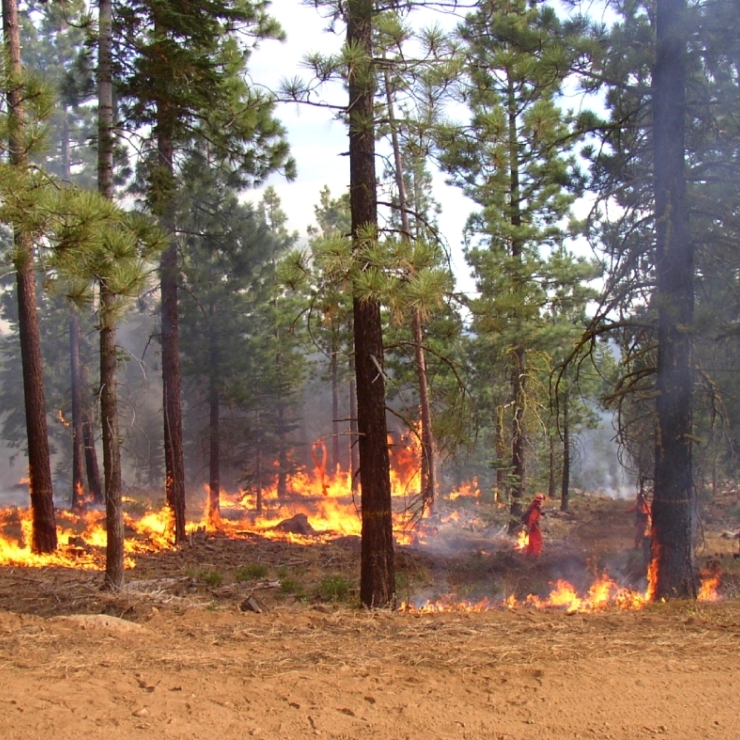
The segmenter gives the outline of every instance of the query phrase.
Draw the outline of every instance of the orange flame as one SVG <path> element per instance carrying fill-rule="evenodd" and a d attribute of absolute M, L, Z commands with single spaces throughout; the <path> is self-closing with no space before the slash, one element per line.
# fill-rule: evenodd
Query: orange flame
<path fill-rule="evenodd" d="M 455 490 L 450 493 L 448 497 L 451 502 L 455 501 L 462 498 L 468 498 L 476 500 L 476 503 L 479 503 L 480 495 L 480 489 L 479 489 L 477 477 L 475 477 L 470 482 L 462 484 Z"/>

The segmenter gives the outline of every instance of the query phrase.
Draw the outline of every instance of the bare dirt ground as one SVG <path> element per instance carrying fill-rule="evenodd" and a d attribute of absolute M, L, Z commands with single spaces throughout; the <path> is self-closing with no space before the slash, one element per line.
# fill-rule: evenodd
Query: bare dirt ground
<path fill-rule="evenodd" d="M 0 567 L 0 737 L 4 740 L 170 738 L 217 740 L 251 737 L 276 738 L 535 740 L 586 738 L 625 740 L 643 738 L 735 740 L 739 735 L 735 706 L 740 688 L 740 622 L 738 541 L 721 536 L 740 523 L 739 492 L 728 491 L 703 512 L 701 566 L 722 569 L 722 601 L 658 603 L 633 612 L 612 607 L 587 613 L 500 606 L 506 596 L 546 595 L 554 579 L 567 577 L 580 591 L 605 567 L 620 582 L 641 589 L 642 564 L 631 548 L 633 527 L 624 502 L 597 497 L 575 497 L 572 514 L 560 515 L 555 502 L 545 502 L 545 552 L 538 562 L 527 562 L 500 533 L 500 522 L 467 511 L 453 530 L 441 523 L 430 545 L 397 548 L 399 598 L 411 604 L 446 595 L 451 602 L 487 597 L 494 608 L 479 612 L 362 611 L 355 607 L 360 545 L 354 537 L 300 545 L 245 535 L 242 539 L 202 538 L 179 550 L 137 557 L 136 568 L 127 572 L 127 589 L 116 595 L 100 592 L 101 573 L 67 568 Z"/>

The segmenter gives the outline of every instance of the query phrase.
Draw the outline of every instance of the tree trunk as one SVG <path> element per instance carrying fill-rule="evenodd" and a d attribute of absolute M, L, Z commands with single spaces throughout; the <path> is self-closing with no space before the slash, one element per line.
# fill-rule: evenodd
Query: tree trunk
<path fill-rule="evenodd" d="M 287 497 L 288 489 L 288 447 L 285 420 L 285 406 L 282 401 L 278 401 L 278 427 L 277 431 L 278 441 L 278 468 L 277 495 L 279 499 L 283 500 Z"/>
<path fill-rule="evenodd" d="M 332 412 L 332 452 L 331 471 L 334 476 L 340 467 L 340 441 L 339 418 L 339 382 L 337 340 L 334 336 L 330 363 L 331 363 Z"/>
<path fill-rule="evenodd" d="M 162 255 L 160 265 L 161 287 L 161 328 L 165 466 L 165 497 L 174 527 L 174 539 L 176 543 L 183 542 L 186 537 L 186 512 L 182 426 L 181 379 L 179 339 L 178 292 L 178 249 L 176 240 L 172 201 L 168 191 L 162 195 L 163 202 L 158 204 L 163 228 L 169 235 L 169 243 Z M 157 111 L 157 142 L 160 166 L 166 175 L 165 179 L 172 179 L 174 170 L 173 147 L 169 118 L 172 114 L 161 101 Z"/>
<path fill-rule="evenodd" d="M 418 311 L 414 311 L 412 317 L 412 326 L 414 337 L 415 359 L 419 389 L 422 457 L 421 464 L 421 491 L 423 500 L 431 513 L 434 504 L 436 493 L 435 448 L 432 426 L 432 417 L 426 359 L 423 342 L 423 329 L 421 319 Z"/>
<path fill-rule="evenodd" d="M 100 279 L 99 327 L 100 343 L 100 401 L 102 432 L 107 541 L 104 589 L 121 589 L 124 579 L 124 539 L 121 466 L 117 409 L 117 360 L 115 314 L 116 297 L 109 291 L 104 279 Z M 112 47 L 112 0 L 99 0 L 98 105 L 98 189 L 101 195 L 109 200 L 113 200 L 113 122 Z"/>
<path fill-rule="evenodd" d="M 351 477 L 351 490 L 353 495 L 357 492 L 358 488 L 359 458 L 359 449 L 357 421 L 357 405 L 356 380 L 350 380 L 349 389 L 350 420 L 349 451 L 349 466 Z M 354 372 L 354 362 L 352 361 L 351 371 Z"/>
<path fill-rule="evenodd" d="M 496 458 L 497 462 L 496 467 L 495 498 L 496 504 L 503 501 L 507 486 L 507 472 L 503 465 L 506 454 L 505 423 L 505 408 L 499 404 L 496 409 L 495 444 Z"/>
<path fill-rule="evenodd" d="M 255 509 L 257 514 L 262 515 L 264 506 L 263 499 L 262 465 L 262 459 L 261 444 L 258 444 L 256 448 L 255 472 L 256 484 L 256 504 Z"/>
<path fill-rule="evenodd" d="M 513 409 L 512 428 L 512 474 L 509 534 L 515 533 L 520 525 L 522 513 L 522 501 L 525 495 L 526 477 L 525 457 L 526 439 L 525 421 L 526 379 L 526 349 L 521 340 L 517 345 L 511 348 L 514 365 L 511 376 L 511 382 Z M 509 79 L 508 92 L 508 121 L 510 197 L 510 222 L 516 232 L 521 226 L 519 158 L 516 96 L 513 82 Z M 519 240 L 519 236 L 515 234 L 511 243 L 511 255 L 516 266 L 521 264 L 523 248 Z M 515 272 L 512 277 L 513 292 L 521 294 L 521 275 Z"/>
<path fill-rule="evenodd" d="M 57 546 L 50 457 L 47 428 L 42 358 L 36 299 L 36 283 L 32 239 L 19 224 L 13 224 L 14 251 L 13 260 L 16 273 L 19 314 L 19 326 L 29 462 L 29 482 L 32 516 L 32 549 L 39 554 L 53 552 Z M 6 92 L 9 135 L 8 147 L 10 164 L 21 169 L 27 168 L 28 159 L 24 141 L 26 124 L 23 100 L 20 31 L 17 2 L 13 0 L 2 0 L 5 51 L 9 68 L 8 88 Z"/>
<path fill-rule="evenodd" d="M 76 512 L 84 509 L 86 503 L 84 477 L 84 437 L 82 415 L 82 399 L 83 387 L 80 381 L 81 368 L 80 353 L 81 338 L 80 333 L 78 308 L 71 300 L 69 304 L 70 314 L 69 328 L 70 346 L 70 379 L 72 414 L 72 472 L 71 509 Z M 68 106 L 64 105 L 62 112 L 61 153 L 63 177 L 65 182 L 71 182 L 70 138 Z M 58 33 L 63 31 L 61 17 Z"/>
<path fill-rule="evenodd" d="M 99 504 L 104 503 L 103 484 L 100 474 L 92 416 L 87 398 L 83 395 L 82 422 L 85 462 L 89 489 L 94 503 Z M 80 384 L 83 389 L 87 389 L 89 385 L 87 381 L 87 372 L 83 362 L 81 368 Z"/>
<path fill-rule="evenodd" d="M 70 374 L 72 405 L 72 445 L 73 449 L 72 462 L 72 478 L 71 507 L 73 511 L 81 511 L 85 506 L 84 463 L 84 437 L 82 417 L 82 387 L 80 381 L 80 335 L 78 309 L 74 304 L 70 304 L 70 320 L 69 324 L 70 346 Z"/>
<path fill-rule="evenodd" d="M 116 332 L 113 314 L 116 299 L 107 289 L 104 283 L 101 283 L 100 298 L 100 376 L 101 384 L 100 397 L 101 409 L 105 490 L 107 539 L 104 587 L 110 589 L 119 589 L 123 586 L 124 576 L 124 536 L 121 467 L 117 405 L 117 359 Z"/>
<path fill-rule="evenodd" d="M 550 432 L 548 436 L 549 450 L 548 479 L 548 498 L 552 500 L 554 499 L 556 492 L 556 457 L 555 453 L 556 441 L 556 436 L 554 433 Z"/>
<path fill-rule="evenodd" d="M 656 410 L 657 422 L 653 509 L 652 554 L 657 563 L 657 579 L 654 583 L 653 598 L 678 596 L 696 598 L 697 590 L 694 556 L 695 504 L 692 463 L 692 331 L 694 295 L 693 247 L 689 238 L 684 167 L 685 148 L 686 40 L 685 0 L 657 0 L 657 46 L 653 85 L 653 134 L 655 181 L 656 257 L 656 304 L 659 319 Z"/>
<path fill-rule="evenodd" d="M 571 459 L 570 421 L 569 406 L 569 392 L 566 388 L 563 399 L 563 461 L 561 491 L 561 502 L 560 509 L 564 512 L 568 511 L 569 507 L 569 491 Z"/>
<path fill-rule="evenodd" d="M 434 441 L 431 424 L 432 415 L 430 402 L 426 358 L 423 341 L 423 326 L 419 311 L 414 309 L 412 315 L 412 327 L 420 408 L 421 473 L 421 496 L 425 506 L 431 511 L 435 497 Z M 387 65 L 384 70 L 387 113 L 391 134 L 394 162 L 395 181 L 398 193 L 400 215 L 402 226 L 402 240 L 411 241 L 411 230 L 408 213 L 409 211 L 403 172 L 403 163 L 394 113 L 393 98 Z"/>
<path fill-rule="evenodd" d="M 220 519 L 220 404 L 219 381 L 219 362 L 218 349 L 216 345 L 215 333 L 212 329 L 210 336 L 209 401 L 209 482 L 207 512 L 207 520 L 211 525 L 216 525 Z M 210 310 L 211 327 L 215 324 L 216 308 L 212 303 Z"/>
<path fill-rule="evenodd" d="M 353 297 L 354 334 L 361 491 L 362 527 L 360 599 L 365 608 L 389 607 L 394 600 L 395 582 L 390 475 L 385 404 L 385 384 L 382 370 L 384 352 L 379 302 Z M 374 96 L 375 83 L 372 59 L 372 0 L 350 0 L 347 4 L 347 44 L 364 51 L 364 57 L 355 61 L 348 71 L 350 188 L 352 232 L 356 250 L 361 247 L 360 238 L 377 227 L 375 155 Z"/>

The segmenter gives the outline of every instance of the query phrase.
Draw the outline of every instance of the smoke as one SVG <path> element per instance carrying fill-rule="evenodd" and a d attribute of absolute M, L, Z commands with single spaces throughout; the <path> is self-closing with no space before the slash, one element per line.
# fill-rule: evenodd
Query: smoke
<path fill-rule="evenodd" d="M 0 483 L 0 508 L 12 506 L 26 507 L 30 505 L 30 499 L 27 482 L 24 482 L 28 475 L 28 464 L 26 456 L 22 450 L 8 447 L 5 443 L 0 441 Z"/>
<path fill-rule="evenodd" d="M 597 411 L 599 421 L 594 428 L 584 430 L 579 433 L 576 445 L 576 454 L 573 461 L 573 471 L 572 480 L 573 486 L 594 493 L 603 493 L 613 498 L 628 499 L 635 497 L 636 477 L 626 469 L 620 460 L 618 444 L 616 440 L 612 414 L 604 411 Z"/>

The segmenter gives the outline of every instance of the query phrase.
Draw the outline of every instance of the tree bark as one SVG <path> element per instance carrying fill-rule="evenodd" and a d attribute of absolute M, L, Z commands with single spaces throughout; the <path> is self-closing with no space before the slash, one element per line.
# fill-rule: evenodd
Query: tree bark
<path fill-rule="evenodd" d="M 517 345 L 511 348 L 514 366 L 511 375 L 511 384 L 513 408 L 512 425 L 512 473 L 509 533 L 514 534 L 520 526 L 522 511 L 522 501 L 525 495 L 526 475 L 526 460 L 525 455 L 526 441 L 525 418 L 526 384 L 526 348 L 520 340 Z M 509 79 L 508 104 L 510 203 L 510 222 L 516 231 L 521 227 L 519 155 L 517 120 L 517 109 L 513 82 Z M 521 263 L 523 248 L 516 234 L 511 242 L 511 255 L 516 266 Z M 521 276 L 516 273 L 512 277 L 514 293 L 521 293 Z"/>
<path fill-rule="evenodd" d="M 561 511 L 566 512 L 569 510 L 569 490 L 570 478 L 571 456 L 571 438 L 569 403 L 569 392 L 566 388 L 563 399 L 563 463 L 561 483 L 561 503 L 560 507 Z"/>
<path fill-rule="evenodd" d="M 29 464 L 29 485 L 32 515 L 32 549 L 39 554 L 53 552 L 57 546 L 57 540 L 48 436 L 42 359 L 36 300 L 36 283 L 32 239 L 20 224 L 13 224 L 14 254 L 19 312 L 19 325 Z M 26 122 L 23 101 L 20 32 L 17 1 L 13 0 L 2 0 L 4 43 L 9 69 L 8 87 L 6 91 L 9 134 L 9 164 L 24 170 L 29 163 L 25 143 Z"/>
<path fill-rule="evenodd" d="M 349 447 L 349 462 L 351 478 L 351 490 L 353 495 L 357 493 L 358 485 L 359 463 L 359 439 L 357 423 L 357 405 L 356 380 L 352 379 L 349 385 L 350 424 Z M 350 370 L 354 373 L 354 363 L 352 360 Z"/>
<path fill-rule="evenodd" d="M 70 350 L 70 379 L 72 414 L 71 432 L 72 436 L 72 474 L 71 509 L 76 512 L 84 509 L 86 503 L 84 475 L 84 438 L 82 414 L 83 404 L 82 399 L 83 387 L 80 380 L 81 372 L 80 350 L 81 340 L 79 324 L 79 309 L 71 300 L 69 304 L 70 316 L 69 326 Z M 70 136 L 68 107 L 64 104 L 62 112 L 61 155 L 64 182 L 71 182 Z M 60 25 L 57 32 L 63 32 L 62 20 L 60 16 Z"/>
<path fill-rule="evenodd" d="M 330 361 L 332 400 L 332 452 L 331 471 L 334 476 L 340 467 L 340 440 L 339 417 L 339 387 L 338 356 L 336 334 L 332 341 L 332 349 Z"/>
<path fill-rule="evenodd" d="M 122 501 L 122 485 L 120 447 L 117 408 L 117 359 L 115 313 L 116 297 L 109 289 L 103 276 L 100 281 L 99 327 L 100 349 L 100 403 L 102 430 L 104 481 L 107 537 L 104 588 L 116 590 L 123 586 L 124 576 L 124 535 Z M 99 0 L 98 106 L 98 190 L 105 199 L 113 200 L 114 194 L 113 171 L 113 116 L 112 51 L 112 0 Z"/>
<path fill-rule="evenodd" d="M 84 436 L 82 418 L 82 389 L 80 381 L 80 335 L 78 309 L 75 305 L 71 303 L 70 310 L 69 332 L 70 340 L 70 375 L 72 403 L 72 446 L 73 450 L 72 461 L 72 478 L 71 507 L 73 511 L 79 511 L 85 508 L 84 461 Z"/>
<path fill-rule="evenodd" d="M 385 386 L 382 368 L 384 352 L 379 302 L 371 299 L 363 300 L 355 296 L 353 300 L 354 342 L 360 465 L 362 528 L 360 598 L 366 608 L 388 607 L 392 604 L 395 592 L 395 581 L 390 476 L 385 407 Z M 348 72 L 350 122 L 349 127 L 350 189 L 352 233 L 356 249 L 360 247 L 361 239 L 377 227 L 377 205 L 375 163 L 374 95 L 375 85 L 372 63 L 372 0 L 350 0 L 347 4 L 347 43 L 364 51 L 364 58 L 355 62 Z"/>
<path fill-rule="evenodd" d="M 219 355 L 214 332 L 212 328 L 210 337 L 209 402 L 209 483 L 207 513 L 207 521 L 215 526 L 220 518 L 220 408 L 219 377 Z M 211 304 L 209 314 L 210 322 L 213 327 L 216 316 L 216 306 Z"/>
<path fill-rule="evenodd" d="M 692 461 L 692 333 L 694 298 L 693 248 L 689 237 L 684 166 L 685 144 L 687 30 L 685 26 L 685 0 L 658 0 L 656 61 L 653 78 L 653 129 L 656 238 L 656 303 L 659 319 L 656 411 L 657 421 L 653 507 L 652 554 L 657 564 L 657 579 L 653 585 L 653 597 L 697 597 L 697 588 L 694 556 L 695 510 Z"/>
<path fill-rule="evenodd" d="M 174 527 L 174 537 L 176 544 L 186 539 L 186 512 L 182 426 L 181 377 L 179 340 L 178 291 L 178 254 L 171 198 L 167 191 L 162 196 L 164 202 L 160 204 L 163 227 L 170 236 L 168 246 L 162 254 L 160 265 L 161 285 L 161 327 L 165 468 L 165 496 Z M 172 178 L 174 171 L 173 148 L 170 120 L 171 113 L 164 102 L 159 103 L 157 113 L 157 138 L 159 165 L 168 178 Z"/>
<path fill-rule="evenodd" d="M 115 322 L 113 314 L 117 298 L 109 292 L 103 281 L 100 293 L 100 344 L 101 386 L 100 393 L 101 415 L 103 426 L 103 455 L 107 537 L 104 588 L 119 590 L 123 585 L 124 577 L 124 536 L 121 465 L 117 405 L 117 355 Z"/>
<path fill-rule="evenodd" d="M 549 453 L 548 474 L 548 498 L 554 499 L 556 492 L 556 455 L 555 451 L 556 445 L 556 436 L 554 433 L 550 432 L 548 436 Z"/>
<path fill-rule="evenodd" d="M 505 423 L 505 408 L 499 404 L 496 408 L 495 437 L 495 448 L 497 464 L 496 468 L 495 499 L 496 503 L 502 502 L 507 491 L 507 472 L 503 465 L 506 454 Z"/>
<path fill-rule="evenodd" d="M 423 325 L 419 311 L 414 309 L 412 313 L 412 327 L 420 409 L 421 473 L 421 495 L 423 503 L 431 512 L 436 493 L 434 441 L 431 423 L 432 416 L 426 358 L 423 340 Z M 403 173 L 403 163 L 394 112 L 393 99 L 387 66 L 384 71 L 387 113 L 391 134 L 394 162 L 395 181 L 398 193 L 400 215 L 402 226 L 402 238 L 407 241 L 411 241 L 411 230 L 408 213 L 409 209 Z"/>
<path fill-rule="evenodd" d="M 103 485 L 100 474 L 94 429 L 89 401 L 83 395 L 82 421 L 85 461 L 89 489 L 95 504 L 102 504 L 104 500 Z M 80 385 L 84 389 L 88 389 L 87 374 L 84 363 L 81 363 Z"/>

